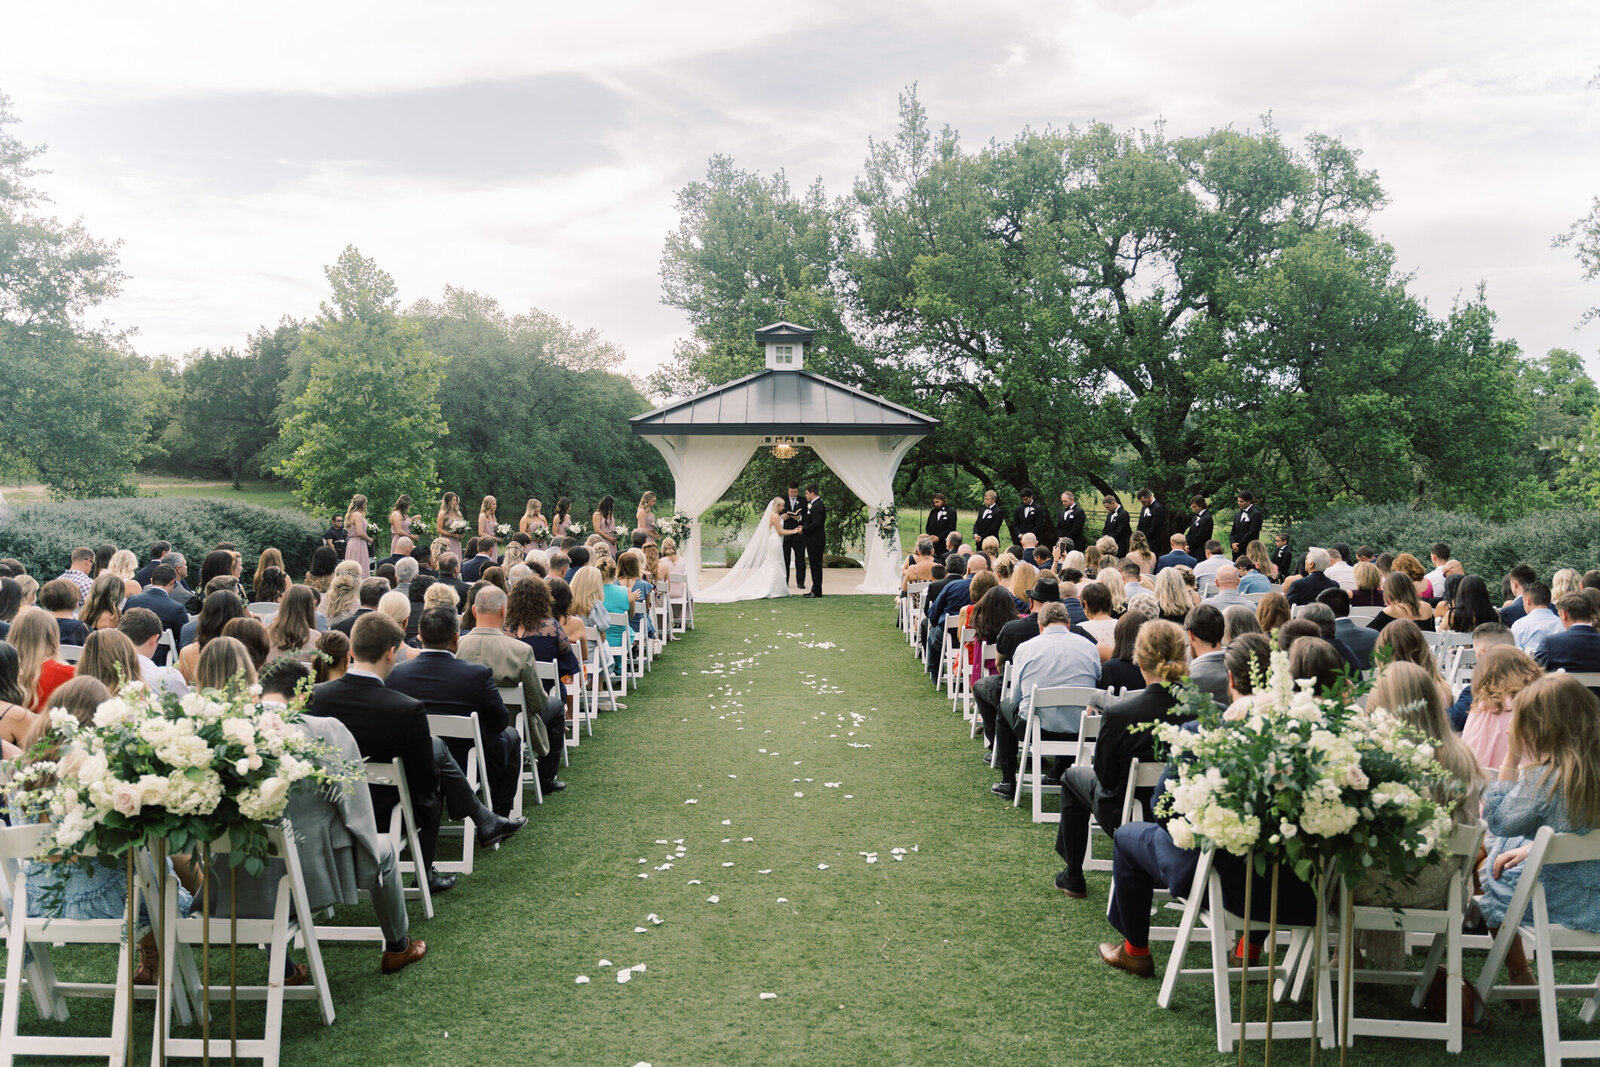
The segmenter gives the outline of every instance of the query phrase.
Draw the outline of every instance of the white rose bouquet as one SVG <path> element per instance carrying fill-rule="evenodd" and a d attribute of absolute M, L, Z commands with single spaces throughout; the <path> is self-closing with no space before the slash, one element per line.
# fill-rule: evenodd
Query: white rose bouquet
<path fill-rule="evenodd" d="M 631 531 L 629 527 L 618 525 L 613 532 L 620 542 L 629 538 Z"/>
<path fill-rule="evenodd" d="M 882 542 L 898 551 L 899 546 L 897 520 L 897 509 L 892 505 L 874 508 L 872 520 Z"/>
<path fill-rule="evenodd" d="M 507 523 L 501 523 L 496 525 L 495 530 L 497 537 L 503 539 L 510 536 L 513 528 Z"/>
<path fill-rule="evenodd" d="M 430 532 L 430 525 L 421 515 L 414 515 L 409 518 L 408 524 L 408 529 L 415 535 L 419 537 L 426 537 Z"/>
<path fill-rule="evenodd" d="M 298 727 L 303 697 L 288 708 L 269 708 L 259 704 L 259 686 L 193 692 L 180 698 L 132 684 L 98 707 L 90 723 L 80 727 L 75 717 L 58 709 L 52 713 L 51 727 L 35 751 L 13 763 L 20 789 L 17 796 L 27 817 L 47 819 L 55 825 L 41 857 L 71 859 L 92 848 L 114 857 L 163 839 L 172 853 L 185 853 L 228 834 L 236 845 L 230 862 L 258 875 L 270 850 L 264 825 L 282 817 L 292 787 L 303 782 L 320 785 L 354 781 L 358 769 L 345 765 L 325 743 L 307 738 Z"/>
<path fill-rule="evenodd" d="M 583 524 L 574 522 L 567 525 L 567 534 L 571 536 L 580 536 L 584 531 Z"/>
<path fill-rule="evenodd" d="M 1449 806 L 1435 802 L 1433 787 L 1448 779 L 1428 743 L 1389 711 L 1317 696 L 1311 680 L 1291 677 L 1286 652 L 1274 651 L 1268 678 L 1257 680 L 1253 697 L 1236 711 L 1223 712 L 1207 697 L 1191 704 L 1199 713 L 1198 731 L 1164 724 L 1154 729 L 1180 770 L 1176 783 L 1162 801 L 1174 842 L 1186 848 L 1210 844 L 1236 855 L 1254 854 L 1256 869 L 1263 874 L 1271 863 L 1283 863 L 1309 883 L 1324 863 L 1353 884 L 1378 871 L 1403 882 L 1412 881 L 1426 865 L 1444 860 L 1452 824 Z"/>
<path fill-rule="evenodd" d="M 691 532 L 692 521 L 686 513 L 677 510 L 668 518 L 658 519 L 658 528 L 663 538 L 672 538 L 681 546 L 686 544 Z"/>

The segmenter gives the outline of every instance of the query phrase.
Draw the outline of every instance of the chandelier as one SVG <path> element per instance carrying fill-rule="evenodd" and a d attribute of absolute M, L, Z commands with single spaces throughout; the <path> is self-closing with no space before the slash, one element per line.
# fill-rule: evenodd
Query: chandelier
<path fill-rule="evenodd" d="M 793 437 L 775 437 L 774 442 L 773 453 L 776 458 L 782 460 L 788 460 L 793 458 L 798 454 L 795 446 Z"/>

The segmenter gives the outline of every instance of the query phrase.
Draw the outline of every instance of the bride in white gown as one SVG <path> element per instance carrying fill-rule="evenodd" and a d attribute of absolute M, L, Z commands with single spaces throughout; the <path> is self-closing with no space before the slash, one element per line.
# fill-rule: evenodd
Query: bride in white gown
<path fill-rule="evenodd" d="M 724 603 L 790 596 L 782 549 L 782 536 L 786 533 L 798 532 L 799 526 L 783 526 L 782 498 L 774 498 L 764 513 L 739 559 L 723 578 L 697 595 L 696 600 L 701 603 Z"/>

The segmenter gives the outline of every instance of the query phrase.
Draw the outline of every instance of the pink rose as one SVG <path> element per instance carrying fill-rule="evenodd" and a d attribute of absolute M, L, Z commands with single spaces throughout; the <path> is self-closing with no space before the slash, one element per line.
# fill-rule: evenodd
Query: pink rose
<path fill-rule="evenodd" d="M 138 814 L 142 806 L 141 792 L 137 784 L 123 782 L 118 782 L 112 793 L 112 805 L 115 810 L 126 817 L 131 817 Z"/>

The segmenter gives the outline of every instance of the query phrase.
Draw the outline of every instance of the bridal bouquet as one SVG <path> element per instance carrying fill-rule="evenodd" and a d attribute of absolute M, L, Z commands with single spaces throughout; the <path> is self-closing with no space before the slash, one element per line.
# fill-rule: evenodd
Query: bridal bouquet
<path fill-rule="evenodd" d="M 614 532 L 619 541 L 628 538 L 631 533 L 630 528 L 620 525 L 616 527 Z"/>
<path fill-rule="evenodd" d="M 569 523 L 567 526 L 567 533 L 571 536 L 577 536 L 583 533 L 583 526 L 579 523 Z"/>
<path fill-rule="evenodd" d="M 1167 827 L 1180 848 L 1211 845 L 1239 856 L 1254 852 L 1256 869 L 1264 873 L 1270 863 L 1281 862 L 1306 882 L 1324 862 L 1353 883 L 1376 871 L 1409 882 L 1427 865 L 1444 860 L 1452 825 L 1449 806 L 1435 802 L 1432 788 L 1448 778 L 1433 758 L 1433 747 L 1387 709 L 1364 709 L 1355 704 L 1317 696 L 1311 680 L 1291 677 L 1286 652 L 1274 651 L 1268 678 L 1257 681 L 1255 694 L 1225 713 L 1191 686 L 1190 701 L 1200 720 L 1197 732 L 1166 724 L 1155 728 L 1179 768 L 1178 782 L 1160 802 L 1174 815 Z"/>
<path fill-rule="evenodd" d="M 509 523 L 500 523 L 495 526 L 495 532 L 498 538 L 504 539 L 509 536 L 513 530 Z"/>
<path fill-rule="evenodd" d="M 549 525 L 545 522 L 541 520 L 533 523 L 528 532 L 534 539 L 542 541 L 547 540 L 549 536 Z"/>
<path fill-rule="evenodd" d="M 420 537 L 426 537 L 430 532 L 430 527 L 426 520 L 421 516 L 410 516 L 408 523 L 408 527 L 412 533 Z"/>
<path fill-rule="evenodd" d="M 41 857 L 72 859 L 92 848 L 110 856 L 164 839 L 170 852 L 184 853 L 229 834 L 235 846 L 230 862 L 259 875 L 270 852 L 266 824 L 282 817 L 292 786 L 304 780 L 324 785 L 353 781 L 356 775 L 325 743 L 308 739 L 295 724 L 302 718 L 298 707 L 271 709 L 258 704 L 259 686 L 190 693 L 181 698 L 168 693 L 154 694 L 135 682 L 99 706 L 89 724 L 80 727 L 75 717 L 61 709 L 52 710 L 45 754 L 64 753 L 57 759 L 19 760 L 17 795 L 29 817 L 47 817 L 54 827 Z"/>
<path fill-rule="evenodd" d="M 658 520 L 658 528 L 663 538 L 671 538 L 681 545 L 685 544 L 691 533 L 692 521 L 686 513 L 677 510 L 669 517 Z"/>
<path fill-rule="evenodd" d="M 456 518 L 447 522 L 447 532 L 451 535 L 459 539 L 470 530 L 470 524 L 463 518 Z"/>
<path fill-rule="evenodd" d="M 886 544 L 898 548 L 897 509 L 892 505 L 874 508 L 872 519 L 874 525 L 880 537 Z"/>

